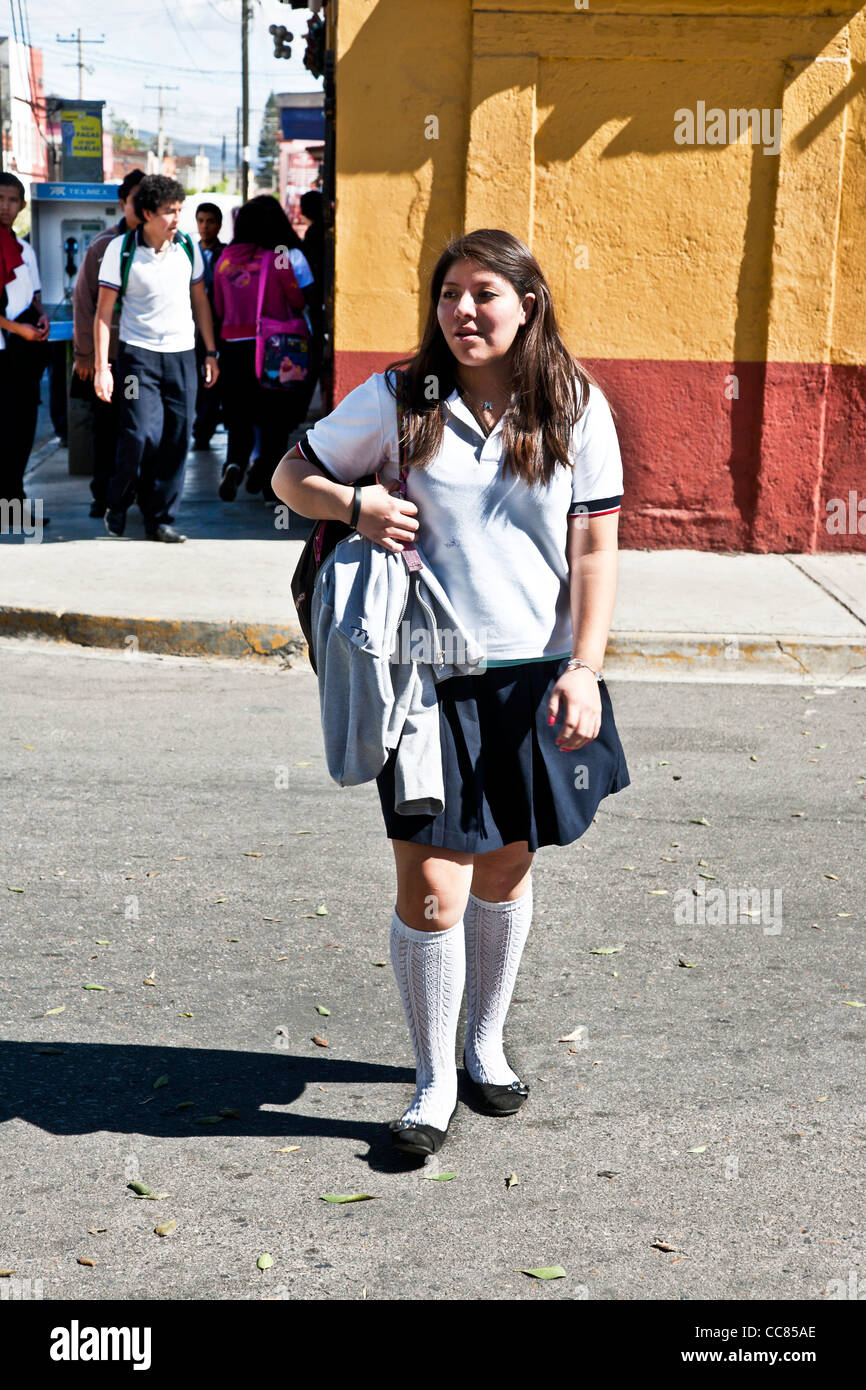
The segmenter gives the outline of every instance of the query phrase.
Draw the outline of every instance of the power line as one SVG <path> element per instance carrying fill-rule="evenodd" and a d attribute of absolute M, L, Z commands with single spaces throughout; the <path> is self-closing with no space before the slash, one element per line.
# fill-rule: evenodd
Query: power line
<path fill-rule="evenodd" d="M 129 58 L 122 55 L 115 56 L 109 52 L 104 56 L 111 67 L 126 65 L 184 74 L 191 76 L 195 75 L 210 76 L 237 77 L 238 68 L 222 69 L 206 69 L 167 64 L 156 58 L 151 60 Z M 251 76 L 264 81 L 272 81 L 275 73 L 258 70 L 251 70 Z M 43 43 L 39 47 L 44 50 L 57 48 L 57 44 Z M 310 91 L 318 90 L 311 87 Z"/>
<path fill-rule="evenodd" d="M 27 57 L 25 61 L 27 84 L 30 96 L 30 103 L 32 108 L 34 101 L 34 94 L 31 73 L 31 64 L 29 40 L 25 36 L 26 31 L 24 13 L 21 0 L 18 0 L 18 8 L 22 42 L 28 49 Z"/>
<path fill-rule="evenodd" d="M 179 30 L 166 0 L 162 0 L 163 8 L 176 35 L 179 42 L 197 71 L 202 72 L 187 46 Z"/>
<path fill-rule="evenodd" d="M 215 51 L 211 45 L 206 42 L 205 36 L 207 29 L 203 29 L 201 24 L 187 16 L 182 0 L 176 0 L 178 10 L 188 28 L 194 32 L 197 40 L 204 50 L 211 53 Z M 236 24 L 235 15 L 230 21 L 224 16 L 217 12 L 216 16 L 209 14 L 207 23 L 211 23 L 214 17 L 220 19 L 226 23 L 231 23 L 233 30 Z M 209 9 L 214 10 L 213 0 L 211 0 Z"/>

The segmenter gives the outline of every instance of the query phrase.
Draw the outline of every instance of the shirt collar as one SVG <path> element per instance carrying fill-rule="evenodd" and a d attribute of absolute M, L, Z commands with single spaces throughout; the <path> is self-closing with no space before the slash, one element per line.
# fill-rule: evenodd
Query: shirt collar
<path fill-rule="evenodd" d="M 499 434 L 502 429 L 502 416 L 489 435 L 485 434 L 477 419 L 455 388 L 444 403 L 452 414 L 470 427 L 479 438 L 486 441 Z"/>
<path fill-rule="evenodd" d="M 151 250 L 155 250 L 144 239 L 143 235 L 144 227 L 144 223 L 139 223 L 135 235 L 135 246 L 142 246 L 146 249 Z M 178 242 L 180 233 L 178 231 L 171 239 L 169 244 L 172 245 Z"/>

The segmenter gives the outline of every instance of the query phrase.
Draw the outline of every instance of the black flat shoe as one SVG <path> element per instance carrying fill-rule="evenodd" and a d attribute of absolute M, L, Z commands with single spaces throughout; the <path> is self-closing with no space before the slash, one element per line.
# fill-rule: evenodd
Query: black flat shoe
<path fill-rule="evenodd" d="M 528 1097 L 530 1088 L 519 1080 L 507 1085 L 498 1085 L 475 1082 L 470 1076 L 466 1062 L 465 1050 L 463 1060 L 467 1077 L 483 1102 L 488 1113 L 499 1115 L 511 1114 L 517 1111 Z"/>
<path fill-rule="evenodd" d="M 148 530 L 146 533 L 147 539 L 154 541 L 170 543 L 180 543 L 186 541 L 187 537 L 171 526 L 167 524 L 162 524 L 153 530 Z"/>
<path fill-rule="evenodd" d="M 390 1122 L 393 1146 L 401 1152 L 422 1157 L 438 1152 L 446 1139 L 448 1128 L 444 1131 L 429 1125 L 415 1123 L 401 1119 Z M 456 1106 L 449 1119 L 449 1125 L 456 1111 Z"/>

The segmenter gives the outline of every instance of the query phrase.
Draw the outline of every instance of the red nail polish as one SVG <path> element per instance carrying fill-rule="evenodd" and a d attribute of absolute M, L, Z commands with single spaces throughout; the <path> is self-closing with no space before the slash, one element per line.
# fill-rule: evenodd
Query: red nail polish
<path fill-rule="evenodd" d="M 555 716 L 551 715 L 550 715 L 548 719 L 548 725 L 551 725 L 555 723 Z"/>

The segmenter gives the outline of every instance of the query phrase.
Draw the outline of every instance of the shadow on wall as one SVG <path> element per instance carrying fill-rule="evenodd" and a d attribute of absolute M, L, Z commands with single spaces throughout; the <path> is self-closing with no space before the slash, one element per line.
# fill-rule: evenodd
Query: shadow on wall
<path fill-rule="evenodd" d="M 827 436 L 826 421 L 855 419 L 854 441 L 866 442 L 866 421 L 857 380 L 837 381 L 828 362 L 768 362 L 779 185 L 778 131 L 770 125 L 753 144 L 746 135 L 736 156 L 749 164 L 734 181 L 720 163 L 728 144 L 677 143 L 674 112 L 702 109 L 781 111 L 785 92 L 810 63 L 785 36 L 788 21 L 808 26 L 808 53 L 828 49 L 863 6 L 851 3 L 839 12 L 768 16 L 744 3 L 738 15 L 676 17 L 708 28 L 706 52 L 678 51 L 663 39 L 664 6 L 645 14 L 593 16 L 599 30 L 586 54 L 573 41 L 578 17 L 564 0 L 553 0 L 543 13 L 521 6 L 478 9 L 469 1 L 377 0 L 340 58 L 337 81 L 338 122 L 341 88 L 361 96 L 362 118 L 339 123 L 339 176 L 412 175 L 416 185 L 398 242 L 386 251 L 404 260 L 414 290 L 422 288 L 447 237 L 464 231 L 471 115 L 509 89 L 501 79 L 513 56 L 527 63 L 535 89 L 533 247 L 551 281 L 555 300 L 588 319 L 596 310 L 566 263 L 562 246 L 601 237 L 617 271 L 612 292 L 624 312 L 665 317 L 666 346 L 627 358 L 614 340 L 601 359 L 582 358 L 601 381 L 617 414 L 634 511 L 623 518 L 631 544 L 696 544 L 703 548 L 812 549 L 821 523 L 819 488 L 835 468 L 843 491 L 851 469 L 834 461 L 856 449 L 845 437 Z M 720 336 L 732 342 L 731 361 L 717 362 L 694 348 L 694 288 L 701 283 L 729 283 L 735 266 L 735 284 L 719 309 Z M 805 152 L 866 88 L 864 67 L 816 111 L 792 140 L 794 152 Z M 605 191 L 589 225 L 568 165 L 609 125 L 614 131 L 594 157 Z M 658 155 L 686 162 L 679 199 L 654 197 Z M 635 255 L 635 228 L 647 224 L 647 244 Z M 724 22 L 738 26 L 729 52 L 723 42 Z M 425 139 L 425 121 L 438 119 L 438 139 Z M 419 295 L 417 321 L 420 338 L 427 306 Z M 610 166 L 628 158 L 620 181 Z M 722 396 L 728 376 L 738 379 L 730 395 Z M 618 31 L 620 22 L 629 24 L 629 45 Z M 568 332 L 580 356 L 580 330 Z M 645 178 L 634 156 L 647 159 Z M 760 35 L 774 39 L 765 52 Z"/>

